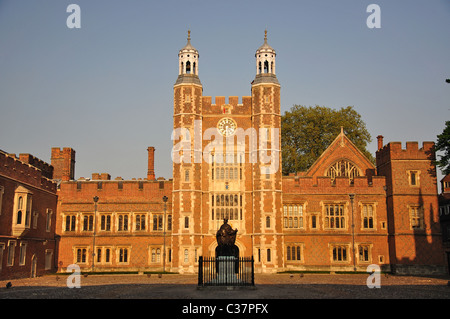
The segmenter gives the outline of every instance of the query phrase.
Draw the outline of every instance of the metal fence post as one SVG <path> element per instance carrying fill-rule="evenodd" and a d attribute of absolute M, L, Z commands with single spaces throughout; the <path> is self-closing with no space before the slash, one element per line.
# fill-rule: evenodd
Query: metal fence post
<path fill-rule="evenodd" d="M 199 286 L 203 286 L 203 256 L 201 256 L 199 257 L 199 261 L 198 278 L 198 284 Z"/>
<path fill-rule="evenodd" d="M 254 257 L 244 257 L 219 259 L 215 257 L 207 257 L 199 256 L 198 279 L 198 286 L 254 286 Z"/>
<path fill-rule="evenodd" d="M 252 255 L 251 260 L 251 283 L 253 287 L 254 285 L 254 259 Z"/>

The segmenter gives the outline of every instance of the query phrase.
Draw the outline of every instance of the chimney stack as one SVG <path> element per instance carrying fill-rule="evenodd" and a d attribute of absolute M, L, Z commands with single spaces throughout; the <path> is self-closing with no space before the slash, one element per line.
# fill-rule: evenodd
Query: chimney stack
<path fill-rule="evenodd" d="M 51 164 L 54 168 L 53 173 L 53 179 L 65 181 L 74 180 L 75 162 L 75 152 L 72 148 L 64 147 L 62 150 L 58 147 L 56 147 L 51 149 Z"/>
<path fill-rule="evenodd" d="M 155 176 L 154 163 L 154 156 L 155 148 L 153 147 L 148 147 L 148 166 L 147 179 L 150 180 L 156 180 Z"/>
<path fill-rule="evenodd" d="M 378 136 L 377 137 L 378 145 L 378 149 L 379 151 L 382 147 L 383 149 L 383 137 L 384 136 L 380 135 Z"/>

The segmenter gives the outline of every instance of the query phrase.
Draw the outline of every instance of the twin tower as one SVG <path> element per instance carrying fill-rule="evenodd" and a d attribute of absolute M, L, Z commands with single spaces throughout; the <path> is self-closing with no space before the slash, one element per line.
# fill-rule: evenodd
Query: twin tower
<path fill-rule="evenodd" d="M 180 253 L 174 254 L 175 264 L 183 265 L 183 260 L 190 260 L 199 256 L 213 256 L 216 246 L 215 233 L 226 217 L 231 227 L 238 229 L 237 245 L 241 256 L 257 255 L 257 249 L 266 249 L 273 252 L 272 263 L 275 268 L 278 263 L 276 251 L 282 251 L 282 239 L 278 237 L 281 232 L 282 208 L 281 138 L 280 85 L 276 76 L 276 51 L 267 43 L 267 31 L 265 31 L 264 43 L 256 50 L 256 75 L 251 84 L 251 96 L 243 96 L 241 104 L 238 97 L 230 96 L 226 102 L 224 97 L 216 97 L 213 105 L 211 97 L 202 95 L 203 89 L 199 74 L 199 52 L 191 43 L 190 31 L 188 31 L 187 44 L 178 52 L 179 62 L 178 77 L 174 85 L 174 112 L 173 121 L 174 131 L 181 128 L 183 133 L 176 136 L 173 140 L 175 151 L 179 145 L 185 145 L 181 151 L 184 161 L 173 161 L 173 197 L 174 229 L 179 231 L 173 233 L 173 249 Z M 244 145 L 237 143 L 237 133 L 239 129 L 249 132 L 265 132 L 264 143 L 257 143 L 263 136 L 253 136 L 254 145 L 250 140 L 250 134 L 244 137 Z M 213 138 L 207 134 L 210 128 L 216 128 L 218 133 Z M 260 160 L 261 153 L 271 158 L 270 162 Z M 222 143 L 227 148 L 211 147 L 215 143 Z"/>

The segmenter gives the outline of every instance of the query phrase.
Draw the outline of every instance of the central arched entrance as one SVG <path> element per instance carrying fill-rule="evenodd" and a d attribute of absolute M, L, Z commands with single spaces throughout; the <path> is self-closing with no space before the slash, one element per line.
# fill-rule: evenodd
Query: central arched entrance
<path fill-rule="evenodd" d="M 215 257 L 215 252 L 218 245 L 216 240 L 209 245 L 209 246 L 205 255 L 213 257 Z M 244 244 L 237 239 L 236 238 L 235 245 L 238 247 L 239 251 L 239 256 L 242 257 L 247 256 L 245 255 L 246 251 L 246 248 Z"/>

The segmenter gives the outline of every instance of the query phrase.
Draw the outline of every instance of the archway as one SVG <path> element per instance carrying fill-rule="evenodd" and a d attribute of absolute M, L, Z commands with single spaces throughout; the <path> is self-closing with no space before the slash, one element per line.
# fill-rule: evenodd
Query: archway
<path fill-rule="evenodd" d="M 215 252 L 218 245 L 216 240 L 209 245 L 209 246 L 206 253 L 210 256 L 213 257 L 215 257 Z M 246 248 L 244 244 L 237 239 L 236 238 L 235 245 L 238 247 L 239 251 L 239 256 L 241 257 L 245 256 Z"/>

